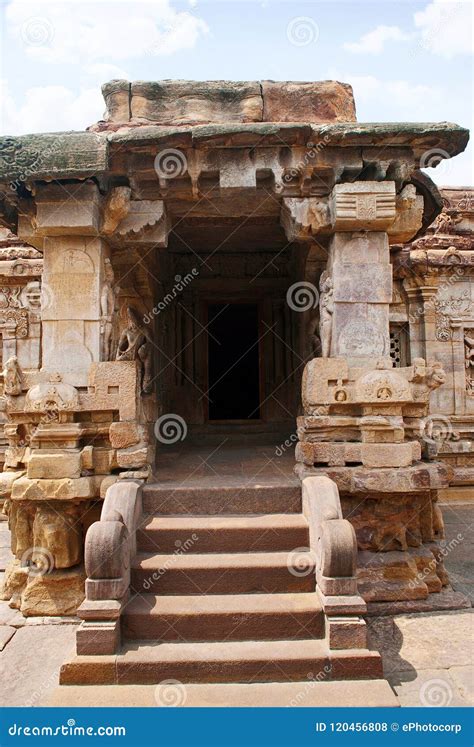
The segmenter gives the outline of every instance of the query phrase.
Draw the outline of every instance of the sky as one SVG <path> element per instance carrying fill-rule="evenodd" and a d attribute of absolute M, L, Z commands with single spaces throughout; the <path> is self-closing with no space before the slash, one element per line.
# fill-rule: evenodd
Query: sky
<path fill-rule="evenodd" d="M 339 80 L 353 84 L 358 121 L 450 121 L 471 128 L 472 116 L 472 7 L 470 1 L 438 0 L 419 2 L 403 1 L 302 2 L 282 0 L 188 0 L 181 2 L 173 0 L 120 1 L 114 0 L 64 0 L 60 2 L 11 0 L 1 4 L 2 21 L 0 133 L 9 135 L 67 130 L 82 130 L 103 117 L 104 107 L 100 84 L 115 77 L 131 80 L 187 79 L 271 80 Z M 471 145 L 465 153 L 426 171 L 439 185 L 474 185 Z"/>

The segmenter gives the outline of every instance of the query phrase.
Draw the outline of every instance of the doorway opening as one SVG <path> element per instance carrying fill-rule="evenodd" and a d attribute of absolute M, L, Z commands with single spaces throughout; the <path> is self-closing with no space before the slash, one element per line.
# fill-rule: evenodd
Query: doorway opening
<path fill-rule="evenodd" d="M 209 420 L 260 420 L 260 387 L 259 322 L 258 305 L 254 303 L 208 303 L 208 376 Z"/>

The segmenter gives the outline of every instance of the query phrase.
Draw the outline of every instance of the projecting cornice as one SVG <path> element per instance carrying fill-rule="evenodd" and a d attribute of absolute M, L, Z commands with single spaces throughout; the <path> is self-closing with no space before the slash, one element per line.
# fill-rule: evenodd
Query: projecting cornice
<path fill-rule="evenodd" d="M 48 179 L 86 178 L 105 174 L 111 166 L 111 157 L 119 151 L 129 151 L 161 148 L 196 149 L 248 147 L 257 149 L 270 146 L 285 148 L 297 146 L 310 147 L 316 145 L 325 150 L 337 147 L 382 148 L 410 148 L 418 167 L 426 153 L 431 153 L 437 161 L 457 155 L 465 149 L 469 138 L 468 130 L 455 124 L 443 122 L 437 123 L 342 123 L 313 125 L 301 123 L 274 123 L 218 124 L 174 127 L 156 125 L 122 126 L 116 131 L 90 132 L 66 132 L 0 137 L 0 182 L 16 181 L 27 182 Z M 371 156 L 383 162 L 391 153 L 382 151 Z M 421 163 L 421 167 L 433 164 Z"/>

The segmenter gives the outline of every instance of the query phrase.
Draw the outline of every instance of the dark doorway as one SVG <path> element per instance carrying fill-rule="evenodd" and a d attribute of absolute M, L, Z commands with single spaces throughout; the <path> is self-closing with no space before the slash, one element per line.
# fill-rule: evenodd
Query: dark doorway
<path fill-rule="evenodd" d="M 239 420 L 260 418 L 259 366 L 259 321 L 257 304 L 244 303 L 224 304 L 211 303 L 208 307 L 208 360 L 209 420 Z"/>

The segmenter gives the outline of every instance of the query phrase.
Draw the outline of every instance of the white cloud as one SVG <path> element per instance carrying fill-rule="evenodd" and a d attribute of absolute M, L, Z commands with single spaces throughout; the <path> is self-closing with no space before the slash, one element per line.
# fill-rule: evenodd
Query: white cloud
<path fill-rule="evenodd" d="M 343 48 L 354 53 L 379 54 L 382 52 L 387 41 L 406 41 L 411 37 L 396 26 L 379 25 L 373 30 L 367 33 L 360 38 L 358 42 L 348 43 L 344 43 Z"/>
<path fill-rule="evenodd" d="M 118 0 L 89 3 L 78 0 L 25 2 L 21 0 L 12 0 L 6 8 L 6 20 L 9 33 L 22 44 L 25 52 L 30 58 L 49 63 L 86 63 L 137 58 L 147 54 L 168 55 L 179 50 L 193 48 L 199 37 L 209 31 L 207 24 L 194 14 L 186 11 L 176 11 L 170 4 L 169 0 L 142 0 L 132 4 Z"/>
<path fill-rule="evenodd" d="M 415 115 L 424 117 L 427 106 L 442 101 L 442 94 L 438 88 L 421 84 L 412 83 L 405 80 L 383 80 L 371 75 L 363 76 L 341 73 L 336 70 L 329 70 L 329 77 L 349 83 L 353 87 L 356 106 L 363 105 L 370 111 L 374 104 L 377 109 L 383 109 L 395 112 L 392 118 L 396 121 L 414 121 Z"/>
<path fill-rule="evenodd" d="M 84 66 L 81 72 L 83 72 L 88 84 L 92 85 L 94 82 L 97 86 L 101 86 L 104 82 L 116 79 L 121 79 L 130 80 L 131 78 L 130 74 L 125 70 L 113 64 L 101 63 L 95 63 Z"/>
<path fill-rule="evenodd" d="M 3 81 L 0 88 L 3 102 L 3 113 L 1 125 L 2 134 L 17 135 L 29 133 L 71 130 L 82 130 L 102 117 L 105 107 L 101 92 L 99 87 L 85 88 L 76 91 L 60 85 L 53 85 L 31 88 L 26 91 L 20 105 L 16 103 L 9 90 L 7 84 Z"/>
<path fill-rule="evenodd" d="M 425 9 L 414 14 L 414 23 L 420 34 L 420 44 L 424 49 L 448 59 L 460 54 L 472 54 L 473 50 L 472 21 L 472 5 L 468 2 L 458 2 L 450 0 L 434 0 Z"/>

